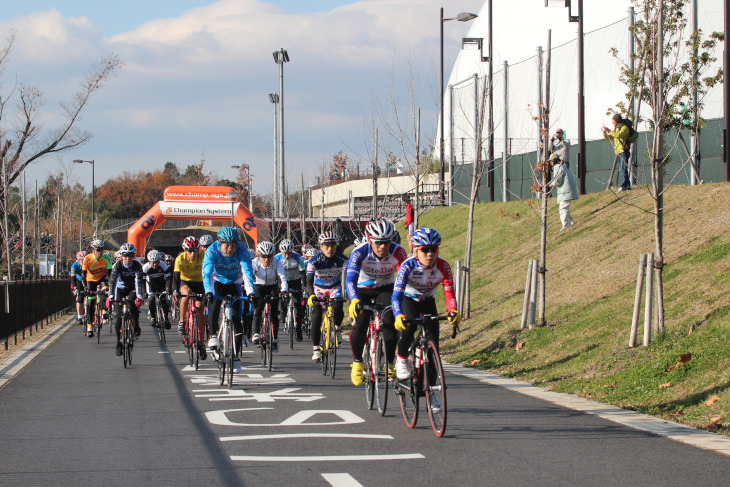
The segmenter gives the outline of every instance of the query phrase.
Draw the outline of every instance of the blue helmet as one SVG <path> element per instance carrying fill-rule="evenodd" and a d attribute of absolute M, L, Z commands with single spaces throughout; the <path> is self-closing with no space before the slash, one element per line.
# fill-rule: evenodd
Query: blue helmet
<path fill-rule="evenodd" d="M 218 241 L 223 242 L 237 242 L 239 239 L 239 235 L 237 229 L 232 227 L 222 227 L 217 234 Z"/>
<path fill-rule="evenodd" d="M 441 241 L 441 236 L 435 229 L 431 228 L 418 228 L 414 233 L 411 239 L 412 244 L 415 246 L 435 246 L 440 245 Z"/>

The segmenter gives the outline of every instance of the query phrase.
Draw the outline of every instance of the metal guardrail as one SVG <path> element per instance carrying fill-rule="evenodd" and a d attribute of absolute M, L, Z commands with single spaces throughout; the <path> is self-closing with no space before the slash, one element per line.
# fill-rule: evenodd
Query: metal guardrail
<path fill-rule="evenodd" d="M 50 323 L 50 321 L 74 306 L 74 299 L 69 287 L 69 278 L 40 278 L 38 279 L 27 279 L 12 281 L 0 281 L 0 340 L 4 341 L 4 346 L 7 351 L 11 338 L 17 345 L 19 333 L 23 341 L 26 336 L 26 331 L 31 337 L 34 330 L 37 331 Z"/>

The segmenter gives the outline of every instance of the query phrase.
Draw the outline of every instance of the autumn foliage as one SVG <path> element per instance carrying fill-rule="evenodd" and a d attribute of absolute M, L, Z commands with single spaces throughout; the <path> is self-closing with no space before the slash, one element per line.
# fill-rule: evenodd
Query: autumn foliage
<path fill-rule="evenodd" d="M 117 218 L 139 218 L 151 207 L 162 199 L 165 188 L 178 183 L 171 173 L 157 170 L 151 173 L 139 172 L 134 173 L 126 171 L 120 176 L 109 180 L 96 190 L 96 199 L 99 203 L 100 212 L 106 216 Z"/>

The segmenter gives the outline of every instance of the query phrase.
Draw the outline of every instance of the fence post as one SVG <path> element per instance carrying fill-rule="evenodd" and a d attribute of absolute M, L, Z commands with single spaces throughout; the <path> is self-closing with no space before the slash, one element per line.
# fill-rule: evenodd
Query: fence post
<path fill-rule="evenodd" d="M 526 328 L 527 324 L 528 313 L 530 301 L 531 286 L 532 268 L 532 260 L 529 260 L 528 263 L 524 298 L 523 303 L 523 307 L 520 325 L 520 329 L 523 330 Z"/>
<path fill-rule="evenodd" d="M 645 304 L 644 329 L 644 333 L 643 346 L 649 346 L 651 339 L 652 316 L 653 286 L 653 277 L 654 257 L 654 253 L 647 254 L 646 271 L 646 281 Z"/>
<path fill-rule="evenodd" d="M 631 329 L 630 334 L 629 347 L 633 349 L 636 345 L 641 298 L 646 261 L 646 254 L 641 254 L 639 261 L 636 290 L 634 304 Z"/>

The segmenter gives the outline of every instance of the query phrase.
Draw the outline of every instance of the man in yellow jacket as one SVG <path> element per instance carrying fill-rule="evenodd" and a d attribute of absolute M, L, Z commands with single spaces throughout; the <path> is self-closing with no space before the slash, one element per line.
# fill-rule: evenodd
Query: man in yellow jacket
<path fill-rule="evenodd" d="M 618 156 L 618 166 L 622 176 L 621 183 L 621 187 L 618 192 L 631 190 L 631 185 L 628 170 L 628 166 L 630 155 L 630 150 L 628 140 L 630 133 L 630 129 L 624 122 L 620 114 L 615 114 L 612 119 L 614 129 L 610 130 L 606 127 L 602 128 L 604 139 L 608 141 L 613 141 L 615 154 Z"/>

